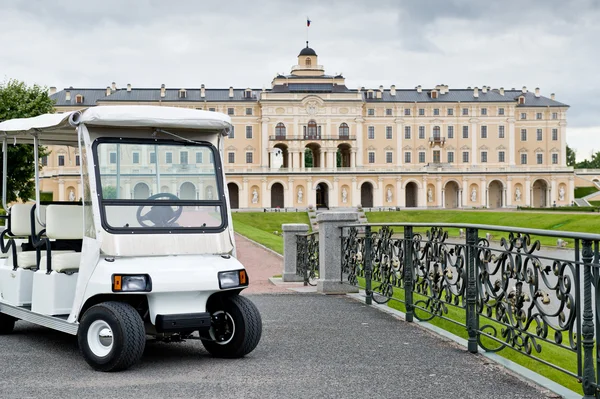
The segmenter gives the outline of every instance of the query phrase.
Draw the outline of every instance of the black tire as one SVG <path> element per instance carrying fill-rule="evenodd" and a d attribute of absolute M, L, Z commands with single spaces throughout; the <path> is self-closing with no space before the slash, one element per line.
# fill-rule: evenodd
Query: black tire
<path fill-rule="evenodd" d="M 259 312 L 255 305 L 247 298 L 239 295 L 235 295 L 230 297 L 225 298 L 222 303 L 222 309 L 211 309 L 211 315 L 217 314 L 225 317 L 230 328 L 231 334 L 223 336 L 223 335 L 216 336 L 214 327 L 211 327 L 211 331 L 208 335 L 214 340 L 203 340 L 202 342 L 207 351 L 214 357 L 227 358 L 239 358 L 243 357 L 254 350 L 258 344 L 260 340 L 262 332 L 262 320 Z M 223 342 L 218 340 L 223 338 Z"/>
<path fill-rule="evenodd" d="M 138 362 L 141 358 L 145 347 L 146 337 L 144 323 L 138 312 L 129 304 L 118 302 L 106 302 L 91 307 L 83 314 L 78 332 L 78 341 L 81 353 L 88 364 L 95 370 L 107 372 L 125 370 Z M 112 335 L 111 345 L 103 346 L 101 337 L 94 343 L 94 331 L 104 326 L 108 326 Z M 99 349 L 106 350 L 106 354 L 99 353 Z M 91 335 L 92 342 L 87 338 Z"/>
<path fill-rule="evenodd" d="M 15 323 L 17 319 L 11 316 L 4 314 L 0 313 L 0 335 L 3 335 L 12 333 Z"/>

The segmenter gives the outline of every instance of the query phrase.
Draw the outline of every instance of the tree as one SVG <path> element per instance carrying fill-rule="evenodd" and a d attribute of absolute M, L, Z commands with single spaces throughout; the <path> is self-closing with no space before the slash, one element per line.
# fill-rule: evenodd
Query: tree
<path fill-rule="evenodd" d="M 571 166 L 576 167 L 576 154 L 574 150 L 572 149 L 567 145 L 566 148 L 566 160 L 567 166 Z"/>
<path fill-rule="evenodd" d="M 8 119 L 32 117 L 53 112 L 55 103 L 48 97 L 47 88 L 36 85 L 29 87 L 23 82 L 15 80 L 11 80 L 0 84 L 0 122 Z M 34 173 L 33 154 L 33 146 L 24 144 L 13 146 L 11 143 L 8 147 L 8 164 L 7 171 L 2 170 L 2 153 L 0 153 L 0 173 L 7 173 L 7 201 L 11 202 L 18 199 L 27 200 L 33 197 L 35 192 L 35 184 L 33 180 Z M 40 157 L 46 155 L 44 148 L 40 148 Z M 2 189 L 0 185 L 0 195 Z"/>

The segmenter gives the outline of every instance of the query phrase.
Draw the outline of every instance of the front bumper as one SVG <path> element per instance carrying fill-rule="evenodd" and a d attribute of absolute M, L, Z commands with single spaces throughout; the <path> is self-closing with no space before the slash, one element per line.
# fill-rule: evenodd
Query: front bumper
<path fill-rule="evenodd" d="M 202 312 L 200 313 L 170 314 L 170 315 L 157 314 L 156 317 L 155 327 L 157 332 L 162 333 L 191 332 L 192 331 L 206 331 L 210 329 L 211 325 L 211 315 L 207 312 Z"/>

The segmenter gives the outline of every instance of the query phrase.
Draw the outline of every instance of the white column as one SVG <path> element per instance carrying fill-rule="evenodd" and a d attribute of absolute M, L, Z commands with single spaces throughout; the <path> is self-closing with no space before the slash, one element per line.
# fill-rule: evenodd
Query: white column
<path fill-rule="evenodd" d="M 65 181 L 61 179 L 59 179 L 58 182 L 58 200 L 61 201 L 65 201 Z"/>
<path fill-rule="evenodd" d="M 243 178 L 242 189 L 240 193 L 239 194 L 239 202 L 240 208 L 248 208 L 248 198 L 249 194 L 248 189 L 248 180 L 247 178 Z"/>
<path fill-rule="evenodd" d="M 287 162 L 288 168 L 289 169 L 291 170 L 293 167 L 293 155 L 292 151 L 288 148 L 287 158 Z"/>
<path fill-rule="evenodd" d="M 126 180 L 125 182 L 124 193 L 121 193 L 122 198 L 125 199 L 132 199 L 131 184 L 130 180 Z"/>
<path fill-rule="evenodd" d="M 271 208 L 271 202 L 270 195 L 268 195 L 270 191 L 271 190 L 267 190 L 267 179 L 262 177 L 261 182 L 261 198 L 259 198 L 259 204 L 263 207 Z"/>
<path fill-rule="evenodd" d="M 335 169 L 337 165 L 336 161 L 337 157 L 336 148 L 330 148 L 328 152 L 327 153 L 326 167 L 328 168 Z"/>
<path fill-rule="evenodd" d="M 421 188 L 419 188 L 418 201 L 418 202 L 417 206 L 422 207 L 426 207 L 428 206 L 427 199 L 427 184 L 428 182 L 426 176 L 422 181 Z"/>
<path fill-rule="evenodd" d="M 512 191 L 513 193 L 512 186 L 512 177 L 508 177 L 507 180 L 507 184 L 506 189 L 507 193 L 505 199 L 506 197 L 506 201 L 504 204 L 505 207 L 511 207 L 512 205 L 512 195 L 513 197 Z"/>
<path fill-rule="evenodd" d="M 468 181 L 467 179 L 463 179 L 462 194 L 462 206 L 465 207 L 469 204 L 469 192 Z"/>
<path fill-rule="evenodd" d="M 357 206 L 360 202 L 360 194 L 358 191 L 357 184 L 357 180 L 354 176 L 352 179 L 351 196 L 352 196 L 351 201 L 352 206 Z"/>
<path fill-rule="evenodd" d="M 556 187 L 556 179 L 553 175 L 551 178 L 551 184 L 550 191 L 548 194 L 549 199 L 548 200 L 547 206 L 553 206 L 554 202 L 558 202 L 558 198 L 557 193 L 558 191 Z"/>
<path fill-rule="evenodd" d="M 442 193 L 441 198 L 442 201 L 441 206 L 443 208 L 445 208 L 445 189 L 442 189 Z"/>
<path fill-rule="evenodd" d="M 376 190 L 375 188 L 374 197 L 374 204 L 372 204 L 376 207 L 380 207 L 384 205 L 383 195 L 385 190 L 383 186 L 383 178 L 379 176 L 378 180 L 378 184 Z"/>
<path fill-rule="evenodd" d="M 528 177 L 526 177 L 525 186 L 525 205 L 528 206 L 532 206 L 531 197 L 531 185 L 530 178 Z"/>
<path fill-rule="evenodd" d="M 274 149 L 269 149 L 268 155 L 269 159 L 269 164 L 270 168 L 274 168 Z"/>
<path fill-rule="evenodd" d="M 174 178 L 170 183 L 171 189 L 171 193 L 176 194 L 177 194 L 178 191 L 177 182 Z M 204 193 L 204 190 L 200 191 L 203 193 Z"/>
<path fill-rule="evenodd" d="M 356 166 L 357 152 L 356 148 L 352 148 L 351 151 L 351 162 L 350 166 L 351 168 L 355 168 Z"/>
<path fill-rule="evenodd" d="M 355 119 L 356 125 L 356 137 L 357 151 L 358 153 L 356 161 L 356 166 L 363 166 L 363 125 L 364 119 L 361 117 L 359 117 Z"/>
<path fill-rule="evenodd" d="M 312 178 L 308 178 L 306 184 L 306 201 L 307 205 L 314 205 L 315 209 L 316 209 L 317 204 L 316 203 L 316 191 L 312 183 Z"/>
<path fill-rule="evenodd" d="M 570 177 L 569 178 L 568 189 L 569 189 L 567 197 L 568 201 L 568 204 L 571 204 L 574 200 L 574 177 L 572 176 Z"/>
<path fill-rule="evenodd" d="M 508 131 L 507 131 L 509 142 L 509 151 L 508 149 L 509 157 L 509 166 L 515 166 L 515 143 L 516 139 L 515 124 L 515 119 L 516 118 L 512 117 L 508 119 Z"/>
<path fill-rule="evenodd" d="M 269 140 L 268 133 L 268 126 L 269 118 L 262 118 L 260 121 L 262 122 L 261 127 L 262 125 L 261 134 L 261 145 L 262 149 L 261 156 L 261 166 L 266 167 L 268 166 L 268 144 Z"/>
<path fill-rule="evenodd" d="M 295 195 L 293 184 L 294 179 L 288 177 L 288 181 L 287 188 L 284 187 L 284 206 L 285 208 L 294 207 Z"/>
<path fill-rule="evenodd" d="M 304 150 L 301 150 L 298 155 L 299 161 L 299 167 L 302 169 L 304 169 L 305 165 L 304 152 Z"/>
<path fill-rule="evenodd" d="M 402 119 L 397 119 L 395 120 L 396 124 L 396 156 L 397 160 L 396 164 L 399 166 L 402 166 L 403 159 L 402 152 L 402 141 L 404 132 L 404 128 L 403 126 L 404 120 Z"/>
<path fill-rule="evenodd" d="M 395 203 L 398 205 L 396 206 L 405 207 L 405 197 L 404 190 L 402 187 L 402 179 L 397 177 L 396 182 L 396 194 Z"/>
<path fill-rule="evenodd" d="M 332 207 L 337 207 L 339 206 L 338 201 L 339 203 L 339 179 L 338 177 L 334 177 L 333 182 L 333 188 L 331 192 L 329 194 L 329 206 Z"/>
<path fill-rule="evenodd" d="M 325 166 L 325 157 L 326 151 L 325 153 L 322 147 L 319 156 L 319 166 L 320 168 L 324 168 Z"/>
<path fill-rule="evenodd" d="M 561 147 L 560 148 L 560 166 L 566 166 L 566 144 L 567 146 L 566 139 L 566 127 L 567 123 L 565 122 L 560 122 L 559 126 L 560 126 L 559 132 L 560 138 Z"/>
<path fill-rule="evenodd" d="M 481 206 L 486 207 L 488 207 L 489 203 L 488 192 L 487 182 L 485 178 L 482 177 L 480 180 L 480 202 Z"/>
<path fill-rule="evenodd" d="M 442 178 L 437 176 L 436 181 L 436 200 L 437 204 L 440 208 L 444 208 L 444 202 L 442 196 Z"/>
<path fill-rule="evenodd" d="M 463 189 L 459 187 L 458 191 L 458 195 L 457 204 L 458 208 L 463 208 L 463 203 L 464 205 L 463 198 Z"/>

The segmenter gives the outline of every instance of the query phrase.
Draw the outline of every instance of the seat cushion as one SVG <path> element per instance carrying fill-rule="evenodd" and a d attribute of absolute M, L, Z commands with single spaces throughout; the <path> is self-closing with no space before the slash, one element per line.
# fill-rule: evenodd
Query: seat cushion
<path fill-rule="evenodd" d="M 52 264 L 51 266 L 53 271 L 60 272 L 74 272 L 78 271 L 81 258 L 81 253 L 77 252 L 55 253 L 58 251 L 52 251 L 51 258 Z M 40 270 L 45 270 L 47 262 L 45 254 L 41 259 L 40 266 Z"/>
<path fill-rule="evenodd" d="M 17 263 L 18 267 L 25 269 L 35 268 L 37 266 L 36 261 L 36 251 L 25 251 L 17 253 Z M 52 251 L 52 254 L 57 254 L 76 253 L 73 251 L 68 251 Z M 44 263 L 41 263 L 41 268 L 43 268 Z M 42 254 L 46 253 L 42 250 Z"/>

